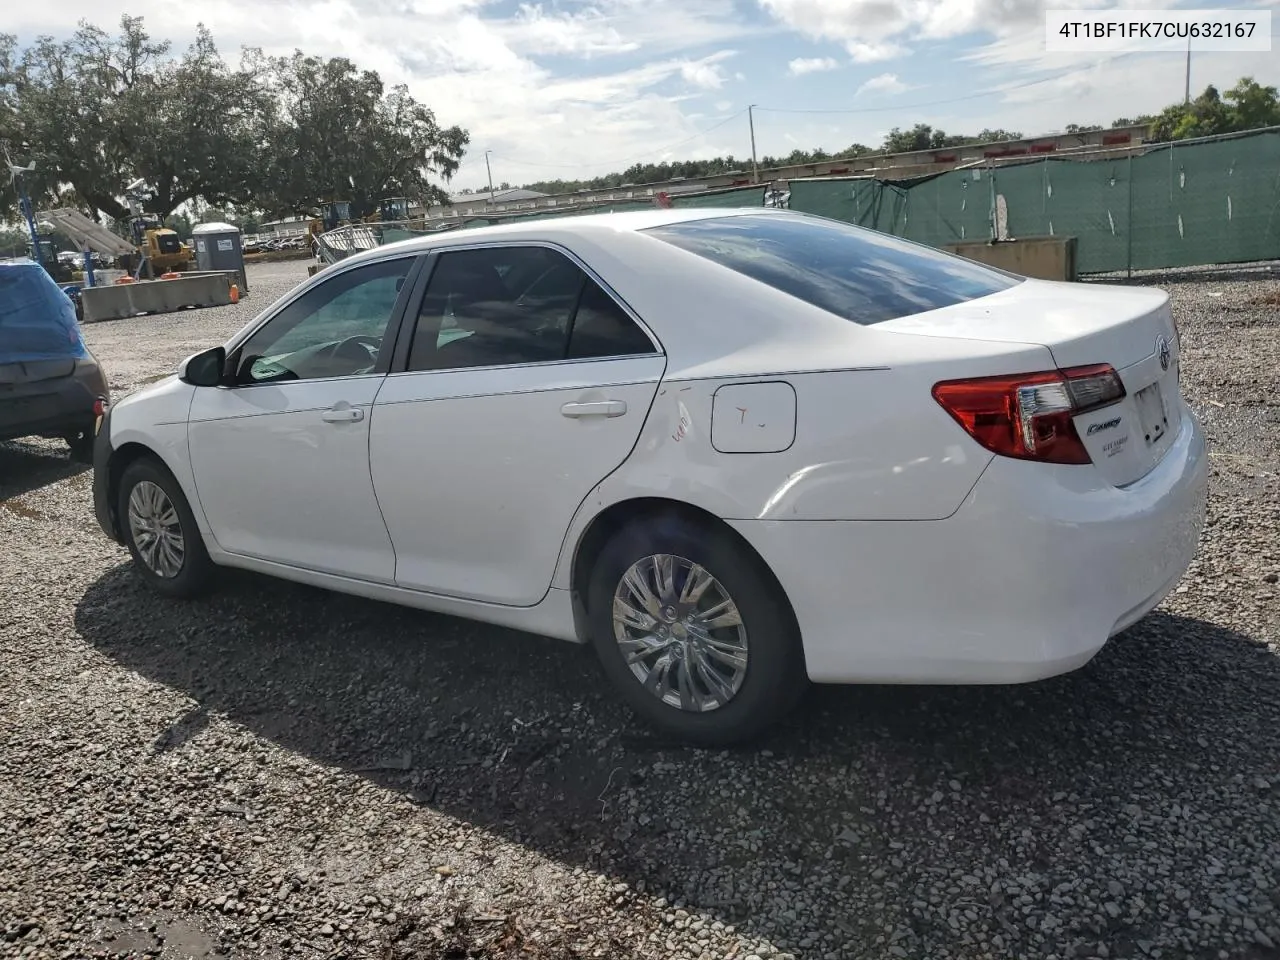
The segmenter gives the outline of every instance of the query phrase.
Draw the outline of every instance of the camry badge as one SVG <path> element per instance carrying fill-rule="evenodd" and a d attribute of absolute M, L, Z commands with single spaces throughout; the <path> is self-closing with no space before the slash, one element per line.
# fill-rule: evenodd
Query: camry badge
<path fill-rule="evenodd" d="M 1156 341 L 1156 350 L 1162 371 L 1167 371 L 1171 361 L 1171 347 L 1166 337 L 1160 334 Z"/>

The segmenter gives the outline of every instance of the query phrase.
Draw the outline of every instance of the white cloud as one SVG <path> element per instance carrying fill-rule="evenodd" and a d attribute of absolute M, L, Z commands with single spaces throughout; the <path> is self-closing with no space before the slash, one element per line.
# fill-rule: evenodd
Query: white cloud
<path fill-rule="evenodd" d="M 788 72 L 794 76 L 800 76 L 811 73 L 829 71 L 837 69 L 839 65 L 837 61 L 829 57 L 815 57 L 813 58 L 800 58 L 792 59 L 788 64 Z"/>
<path fill-rule="evenodd" d="M 905 55 L 910 42 L 951 38 L 976 33 L 998 34 L 1042 23 L 1044 10 L 1124 6 L 1169 5 L 1161 0 L 1049 0 L 757 0 L 762 8 L 783 24 L 810 38 L 844 43 L 856 62 L 877 62 Z"/>
<path fill-rule="evenodd" d="M 679 64 L 680 75 L 685 82 L 695 87 L 708 90 L 716 90 L 722 87 L 726 79 L 723 69 L 720 65 L 721 61 L 733 55 L 733 51 L 722 51 L 694 61 L 686 61 Z"/>
<path fill-rule="evenodd" d="M 624 38 L 599 9 L 591 6 L 578 13 L 548 14 L 544 12 L 542 4 L 522 4 L 507 29 L 514 47 L 524 53 L 590 56 L 630 52 L 639 48 L 639 43 Z"/>
<path fill-rule="evenodd" d="M 847 41 L 846 47 L 852 59 L 858 63 L 875 63 L 895 59 L 906 55 L 909 51 L 906 47 L 894 42 L 882 42 L 867 43 L 859 41 Z"/>
<path fill-rule="evenodd" d="M 904 83 L 894 73 L 883 73 L 866 81 L 857 89 L 855 96 L 862 95 L 866 93 L 878 93 L 890 95 L 898 94 L 913 88 Z"/>

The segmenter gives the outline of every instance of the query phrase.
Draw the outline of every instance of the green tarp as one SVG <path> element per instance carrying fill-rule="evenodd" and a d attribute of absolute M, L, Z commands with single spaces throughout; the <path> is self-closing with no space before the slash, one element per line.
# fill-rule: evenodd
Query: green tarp
<path fill-rule="evenodd" d="M 1004 213 L 1006 237 L 1071 236 L 1078 238 L 1077 267 L 1085 273 L 1280 259 L 1280 130 L 1245 136 L 1155 148 L 1140 156 L 1095 160 L 1049 159 L 991 169 L 956 170 L 906 183 L 860 178 L 791 181 L 790 208 L 859 224 L 935 246 L 957 241 L 992 238 L 998 210 Z"/>

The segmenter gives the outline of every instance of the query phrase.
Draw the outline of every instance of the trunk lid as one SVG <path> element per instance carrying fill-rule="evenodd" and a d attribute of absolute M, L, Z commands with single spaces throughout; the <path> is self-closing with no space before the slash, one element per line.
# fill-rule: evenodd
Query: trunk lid
<path fill-rule="evenodd" d="M 25 384 L 68 377 L 75 373 L 77 360 L 73 358 L 67 359 L 41 360 L 13 363 L 0 363 L 0 389 L 17 387 Z"/>
<path fill-rule="evenodd" d="M 1048 349 L 1059 369 L 1111 363 L 1124 384 L 1127 395 L 1118 402 L 1075 418 L 1075 426 L 1096 467 L 1109 482 L 1120 487 L 1138 481 L 1159 463 L 1179 431 L 1183 412 L 1176 331 L 1166 292 L 1156 289 L 1029 280 L 1008 290 L 954 306 L 878 324 L 878 329 L 907 334 L 993 342 L 1037 344 Z"/>

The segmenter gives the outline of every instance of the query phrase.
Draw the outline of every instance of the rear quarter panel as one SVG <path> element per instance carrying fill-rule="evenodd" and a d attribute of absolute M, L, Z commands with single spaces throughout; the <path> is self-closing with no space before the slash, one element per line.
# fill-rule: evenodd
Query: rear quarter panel
<path fill-rule="evenodd" d="M 1042 368 L 1050 361 L 1046 350 L 1035 345 L 979 344 L 884 334 L 864 328 L 857 331 L 861 354 L 880 362 L 863 367 L 663 381 L 633 454 L 621 467 L 593 489 L 580 508 L 566 538 L 555 585 L 567 588 L 574 550 L 592 519 L 604 510 L 625 500 L 657 497 L 688 503 L 727 520 L 849 521 L 938 520 L 954 514 L 993 457 L 969 437 L 931 397 L 932 385 L 943 378 Z M 715 391 L 728 385 L 779 381 L 791 384 L 796 394 L 795 439 L 788 449 L 767 453 L 727 453 L 717 450 L 710 437 Z"/>

